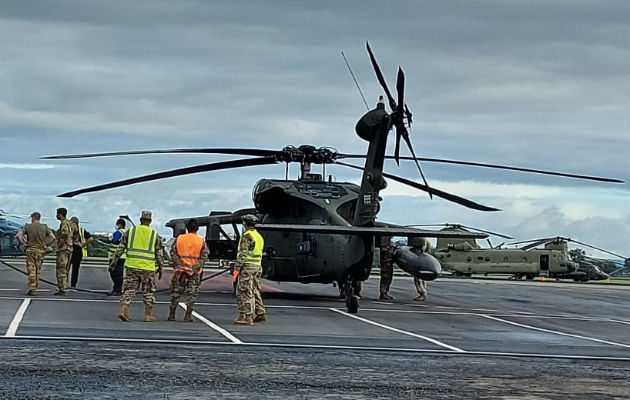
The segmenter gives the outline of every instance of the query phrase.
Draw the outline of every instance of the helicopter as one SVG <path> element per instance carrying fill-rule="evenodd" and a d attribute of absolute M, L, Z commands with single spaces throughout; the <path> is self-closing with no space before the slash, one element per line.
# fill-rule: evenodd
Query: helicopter
<path fill-rule="evenodd" d="M 206 226 L 206 238 L 212 259 L 235 259 L 242 214 L 255 214 L 259 219 L 258 230 L 264 235 L 263 277 L 271 280 L 307 283 L 338 283 L 348 311 L 355 314 L 358 310 L 357 285 L 369 277 L 376 245 L 383 236 L 408 237 L 408 245 L 398 247 L 393 259 L 403 270 L 423 280 L 434 280 L 441 274 L 441 266 L 436 258 L 420 250 L 425 238 L 486 238 L 487 234 L 457 230 L 426 230 L 377 221 L 377 216 L 381 208 L 379 192 L 387 186 L 386 178 L 428 193 L 430 198 L 437 197 L 478 211 L 500 211 L 495 208 L 429 186 L 419 162 L 436 162 L 502 169 L 609 182 L 623 182 L 615 179 L 475 162 L 416 157 L 409 134 L 412 121 L 412 114 L 404 99 L 405 74 L 399 66 L 396 79 L 396 99 L 391 93 L 370 46 L 366 43 L 367 52 L 378 81 L 384 92 L 391 112 L 386 111 L 384 97 L 380 96 L 376 107 L 361 117 L 355 127 L 356 134 L 369 144 L 366 154 L 346 154 L 329 147 L 316 147 L 311 145 L 287 146 L 280 150 L 249 148 L 208 148 L 145 150 L 54 156 L 46 156 L 41 159 L 65 159 L 149 154 L 197 153 L 238 155 L 251 157 L 170 170 L 62 193 L 58 197 L 69 197 L 149 181 L 197 173 L 245 167 L 286 163 L 285 179 L 261 179 L 255 185 L 252 193 L 253 207 L 232 212 L 213 211 L 208 215 L 194 217 L 201 226 Z M 382 171 L 386 159 L 413 161 L 422 179 L 421 183 Z M 361 170 L 362 176 L 360 185 L 326 179 L 326 165 L 332 165 Z M 192 217 L 171 219 L 166 225 L 172 229 L 174 237 L 182 232 L 186 222 Z M 387 138 L 391 129 L 396 130 L 394 155 L 386 155 Z M 296 181 L 288 178 L 289 163 L 300 163 L 300 176 Z M 401 141 L 405 142 L 412 156 L 400 156 Z M 363 166 L 341 161 L 348 159 L 365 159 Z M 312 165 L 322 165 L 322 174 L 312 172 Z M 232 226 L 235 237 L 227 233 L 223 226 Z"/>
<path fill-rule="evenodd" d="M 15 236 L 22 225 L 7 219 L 6 217 L 10 217 L 21 218 L 21 216 L 7 214 L 4 210 L 0 209 L 0 256 L 11 256 L 22 255 L 24 254 L 23 247 L 20 245 Z"/>
<path fill-rule="evenodd" d="M 514 245 L 528 243 L 528 245 L 518 248 L 503 248 L 504 243 L 490 248 L 481 248 L 475 239 L 448 239 L 438 238 L 436 248 L 431 252 L 440 262 L 444 269 L 453 271 L 455 275 L 469 277 L 473 274 L 510 274 L 516 279 L 524 278 L 531 280 L 538 276 L 547 278 L 568 279 L 584 282 L 590 280 L 603 280 L 608 279 L 608 275 L 595 265 L 587 262 L 578 262 L 571 257 L 568 248 L 568 243 L 572 239 L 561 237 L 556 237 L 511 243 Z M 449 225 L 445 229 L 476 229 L 459 225 Z M 492 232 L 484 231 L 495 236 L 511 239 L 511 237 Z M 536 248 L 543 244 L 545 248 Z M 584 243 L 578 242 L 586 246 L 593 247 Z"/>

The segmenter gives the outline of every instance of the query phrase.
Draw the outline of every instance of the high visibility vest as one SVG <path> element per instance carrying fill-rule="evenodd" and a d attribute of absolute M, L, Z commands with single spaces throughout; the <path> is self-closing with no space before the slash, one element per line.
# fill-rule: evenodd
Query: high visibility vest
<path fill-rule="evenodd" d="M 177 254 L 182 264 L 181 267 L 188 271 L 192 271 L 192 267 L 199 264 L 201 254 L 204 242 L 203 238 L 194 233 L 186 233 L 188 234 L 178 235 L 176 242 L 176 246 Z M 198 274 L 201 274 L 201 269 L 199 269 Z"/>
<path fill-rule="evenodd" d="M 83 246 L 85 244 L 85 235 L 84 233 L 85 231 L 83 227 L 79 227 L 79 230 L 80 242 Z M 87 251 L 87 247 L 84 246 L 83 248 L 82 246 L 82 253 L 83 257 L 86 257 L 88 252 Z"/>
<path fill-rule="evenodd" d="M 109 260 L 113 259 L 116 251 L 117 250 L 120 243 L 121 242 L 117 243 L 110 243 L 108 247 L 108 254 L 107 256 Z M 123 252 L 120 258 L 123 259 L 126 257 L 126 251 L 123 251 Z M 123 229 L 118 229 L 118 233 L 119 231 L 123 236 L 125 231 L 124 229 Z"/>
<path fill-rule="evenodd" d="M 254 240 L 255 245 L 253 250 L 247 251 L 245 252 L 245 256 L 244 263 L 251 265 L 261 266 L 262 260 L 262 256 L 264 245 L 264 240 L 260 234 L 254 229 L 251 229 L 244 232 L 239 242 L 239 250 L 240 248 L 240 243 L 247 234 Z"/>
<path fill-rule="evenodd" d="M 130 228 L 128 232 L 125 267 L 137 269 L 154 271 L 156 267 L 156 262 L 155 253 L 157 234 L 153 229 L 145 225 L 141 225 Z"/>

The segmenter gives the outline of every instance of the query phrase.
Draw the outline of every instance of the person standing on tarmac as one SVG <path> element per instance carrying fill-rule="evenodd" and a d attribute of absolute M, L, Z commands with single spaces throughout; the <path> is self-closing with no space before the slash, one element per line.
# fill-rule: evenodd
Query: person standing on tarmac
<path fill-rule="evenodd" d="M 87 246 L 94 240 L 90 233 L 80 226 L 78 217 L 74 216 L 70 218 L 72 222 L 77 225 L 79 234 L 79 240 L 73 244 L 73 248 L 70 262 L 71 266 L 71 275 L 70 284 L 71 288 L 76 288 L 78 281 L 80 266 L 83 258 L 87 256 Z"/>
<path fill-rule="evenodd" d="M 208 256 L 208 250 L 203 238 L 197 235 L 199 227 L 197 220 L 193 218 L 188 221 L 186 227 L 188 233 L 178 235 L 171 247 L 170 255 L 175 267 L 171 282 L 171 297 L 168 321 L 175 321 L 176 311 L 178 305 L 179 299 L 184 292 L 187 296 L 186 311 L 184 318 L 184 322 L 193 322 L 192 314 L 194 304 L 198 297 L 200 282 L 204 264 Z"/>
<path fill-rule="evenodd" d="M 380 291 L 379 300 L 391 300 L 395 299 L 389 294 L 390 287 L 393 280 L 393 258 L 395 250 L 395 246 L 392 242 L 390 237 L 382 237 L 381 241 L 380 256 Z M 426 301 L 428 292 L 426 282 L 420 278 L 414 277 L 414 285 L 418 294 L 419 295 L 413 299 L 416 301 Z M 431 247 L 429 242 L 425 239 L 421 248 L 421 252 L 429 252 Z"/>
<path fill-rule="evenodd" d="M 34 296 L 38 287 L 39 279 L 43 262 L 47 247 L 55 241 L 55 234 L 44 224 L 40 224 L 41 215 L 38 211 L 31 214 L 31 223 L 18 230 L 16 236 L 20 243 L 25 247 L 26 259 L 26 267 L 28 275 L 28 290 L 26 294 L 30 296 Z M 26 238 L 23 237 L 26 233 Z"/>
<path fill-rule="evenodd" d="M 239 270 L 239 274 L 237 288 L 237 299 L 238 317 L 233 323 L 240 325 L 253 325 L 254 322 L 263 322 L 267 320 L 266 311 L 262 299 L 261 292 L 262 256 L 264 245 L 264 240 L 255 228 L 258 219 L 255 215 L 247 214 L 242 217 L 242 221 L 246 230 L 242 235 L 238 245 L 237 264 L 236 266 Z"/>
<path fill-rule="evenodd" d="M 395 299 L 389 294 L 390 287 L 393 279 L 393 256 L 395 249 L 390 236 L 381 236 L 380 257 L 380 288 L 379 300 L 391 300 Z"/>
<path fill-rule="evenodd" d="M 112 263 L 115 253 L 121 242 L 125 229 L 126 223 L 124 219 L 120 218 L 116 222 L 116 229 L 113 233 L 111 242 L 108 248 L 108 261 L 109 267 L 108 269 L 113 285 L 112 291 L 107 295 L 112 296 L 121 296 L 122 294 L 124 269 L 126 255 L 124 250 L 116 263 Z"/>
<path fill-rule="evenodd" d="M 124 285 L 124 289 L 121 299 L 121 305 L 118 317 L 123 322 L 131 321 L 129 307 L 138 289 L 142 286 L 143 294 L 143 302 L 145 307 L 144 322 L 154 322 L 153 309 L 155 302 L 155 293 L 156 289 L 155 278 L 156 273 L 161 280 L 163 264 L 163 246 L 161 238 L 156 231 L 150 228 L 152 213 L 148 211 L 142 211 L 140 219 L 140 225 L 131 228 L 125 232 L 111 262 L 110 267 L 118 262 L 124 252 L 126 251 Z"/>
<path fill-rule="evenodd" d="M 57 235 L 57 244 L 58 248 L 56 258 L 56 273 L 58 290 L 53 294 L 63 296 L 67 295 L 68 273 L 71 255 L 74 243 L 80 240 L 78 237 L 78 228 L 76 224 L 70 220 L 67 219 L 67 208 L 58 208 L 56 211 L 56 217 L 60 222 L 60 226 Z"/>

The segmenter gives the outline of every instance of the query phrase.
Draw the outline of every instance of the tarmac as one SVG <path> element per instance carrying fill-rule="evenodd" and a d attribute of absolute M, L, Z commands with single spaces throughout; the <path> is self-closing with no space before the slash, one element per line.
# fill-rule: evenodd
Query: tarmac
<path fill-rule="evenodd" d="M 131 307 L 132 323 L 118 321 L 119 299 L 105 295 L 112 287 L 104 264 L 83 264 L 78 287 L 95 292 L 71 291 L 68 297 L 52 296 L 55 287 L 42 283 L 36 297 L 26 297 L 26 276 L 0 264 L 0 275 L 0 349 L 4 366 L 0 366 L 0 398 L 85 398 L 120 398 L 121 392 L 145 398 L 193 398 L 210 394 L 221 397 L 298 398 L 418 398 L 427 396 L 438 398 L 630 398 L 628 379 L 630 372 L 630 299 L 627 286 L 463 279 L 441 279 L 428 283 L 429 297 L 427 302 L 412 301 L 416 294 L 411 277 L 395 277 L 391 292 L 395 301 L 378 301 L 378 277 L 364 281 L 359 314 L 348 314 L 333 285 L 263 282 L 263 296 L 268 310 L 268 322 L 247 326 L 235 326 L 236 308 L 229 275 L 222 274 L 203 283 L 192 324 L 181 322 L 185 306 L 181 303 L 176 322 L 167 322 L 169 292 L 158 293 L 154 323 L 144 323 L 142 299 L 139 294 Z M 149 380 L 147 386 L 124 378 L 133 372 L 140 375 L 148 363 L 156 376 L 168 375 L 168 385 Z M 188 361 L 206 373 L 179 376 Z M 42 278 L 54 281 L 54 264 L 46 261 Z M 170 274 L 167 270 L 157 289 L 168 289 Z M 24 260 L 4 259 L 8 263 L 24 270 Z M 36 386 L 27 378 L 35 374 L 42 381 Z M 206 277 L 220 270 L 207 269 Z"/>

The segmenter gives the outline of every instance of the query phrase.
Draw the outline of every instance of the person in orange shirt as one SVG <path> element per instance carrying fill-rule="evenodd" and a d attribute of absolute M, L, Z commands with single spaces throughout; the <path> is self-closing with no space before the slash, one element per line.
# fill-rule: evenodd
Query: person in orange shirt
<path fill-rule="evenodd" d="M 208 257 L 208 250 L 203 238 L 197 235 L 199 226 L 197 220 L 193 218 L 188 221 L 186 226 L 187 230 L 187 234 L 180 234 L 172 245 L 170 253 L 174 266 L 174 272 L 172 277 L 170 290 L 171 296 L 170 307 L 168 321 L 174 321 L 176 316 L 176 311 L 181 295 L 186 293 L 187 298 L 184 322 L 193 322 L 192 314 L 194 305 L 198 296 L 203 266 Z"/>

